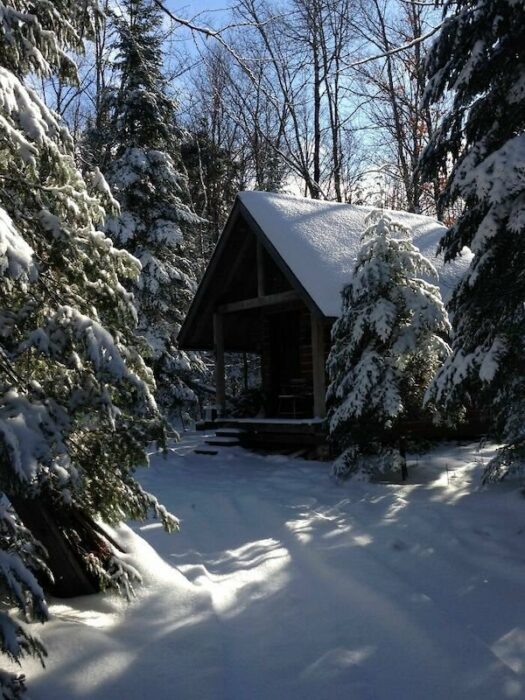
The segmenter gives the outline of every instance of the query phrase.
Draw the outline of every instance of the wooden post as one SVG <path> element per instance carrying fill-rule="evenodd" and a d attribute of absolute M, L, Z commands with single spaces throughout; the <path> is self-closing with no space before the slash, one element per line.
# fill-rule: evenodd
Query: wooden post
<path fill-rule="evenodd" d="M 406 442 L 404 436 L 399 437 L 399 452 L 402 460 L 401 465 L 401 477 L 402 481 L 406 481 L 408 477 L 408 472 L 406 460 Z"/>
<path fill-rule="evenodd" d="M 326 414 L 325 396 L 326 392 L 325 371 L 324 334 L 324 327 L 322 319 L 311 311 L 311 330 L 312 352 L 313 386 L 314 410 L 314 416 L 324 418 Z"/>
<path fill-rule="evenodd" d="M 264 263 L 264 250 L 261 242 L 257 240 L 257 291 L 258 297 L 261 297 L 265 295 Z"/>
<path fill-rule="evenodd" d="M 242 353 L 243 363 L 243 386 L 244 390 L 248 390 L 248 365 L 247 354 L 245 351 Z"/>
<path fill-rule="evenodd" d="M 219 416 L 223 416 L 225 412 L 225 372 L 224 349 L 224 335 L 223 316 L 219 313 L 214 313 L 213 319 L 214 335 L 215 365 L 216 401 L 217 408 Z"/>

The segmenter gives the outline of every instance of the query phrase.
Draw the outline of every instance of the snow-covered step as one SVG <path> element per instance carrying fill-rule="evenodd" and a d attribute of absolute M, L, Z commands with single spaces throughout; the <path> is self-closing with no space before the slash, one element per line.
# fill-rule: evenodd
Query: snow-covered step
<path fill-rule="evenodd" d="M 222 438 L 236 438 L 240 439 L 240 438 L 246 431 L 241 429 L 231 428 L 222 428 L 216 430 L 216 436 Z"/>
<path fill-rule="evenodd" d="M 199 447 L 194 450 L 194 454 L 205 455 L 214 456 L 218 454 L 218 450 L 204 447 Z"/>

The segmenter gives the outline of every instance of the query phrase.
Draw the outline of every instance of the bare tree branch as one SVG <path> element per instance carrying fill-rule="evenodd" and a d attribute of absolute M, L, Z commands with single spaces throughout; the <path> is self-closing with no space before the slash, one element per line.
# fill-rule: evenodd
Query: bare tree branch
<path fill-rule="evenodd" d="M 425 34 L 417 37 L 410 41 L 402 45 L 376 55 L 371 56 L 349 64 L 345 64 L 345 69 L 355 68 L 370 62 L 395 55 L 396 54 L 407 50 L 425 41 L 439 31 L 443 25 L 443 22 L 442 22 Z"/>

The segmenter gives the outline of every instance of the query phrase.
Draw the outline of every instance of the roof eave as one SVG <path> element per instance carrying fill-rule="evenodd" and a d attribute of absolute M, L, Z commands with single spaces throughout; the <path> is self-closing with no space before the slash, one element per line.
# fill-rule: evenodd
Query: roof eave
<path fill-rule="evenodd" d="M 226 245 L 228 238 L 239 215 L 239 211 L 237 206 L 238 198 L 236 198 L 228 219 L 220 236 L 215 246 L 211 259 L 199 284 L 195 295 L 187 312 L 178 334 L 178 344 L 181 349 L 209 349 L 207 348 L 197 348 L 191 342 L 189 336 L 191 332 L 191 328 L 197 314 L 199 306 L 202 302 L 212 278 L 222 251 Z"/>

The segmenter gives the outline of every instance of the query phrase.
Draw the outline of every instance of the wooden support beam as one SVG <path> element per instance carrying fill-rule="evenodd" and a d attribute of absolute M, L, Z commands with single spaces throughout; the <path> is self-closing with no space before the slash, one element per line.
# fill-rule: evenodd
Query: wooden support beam
<path fill-rule="evenodd" d="M 263 297 L 265 293 L 265 286 L 264 263 L 264 249 L 260 240 L 257 238 L 257 291 L 258 297 Z"/>
<path fill-rule="evenodd" d="M 259 308 L 296 301 L 300 300 L 300 296 L 293 290 L 285 292 L 257 297 L 224 304 L 218 307 L 217 311 L 222 314 Z"/>
<path fill-rule="evenodd" d="M 219 417 L 223 416 L 225 412 L 225 370 L 224 347 L 224 326 L 222 313 L 214 313 L 213 320 L 214 340 L 215 362 L 216 405 Z"/>
<path fill-rule="evenodd" d="M 316 314 L 312 312 L 311 317 L 312 362 L 313 374 L 314 417 L 324 418 L 326 414 L 325 393 L 326 395 L 325 362 L 324 335 L 324 327 L 323 320 Z"/>
<path fill-rule="evenodd" d="M 242 353 L 243 365 L 243 386 L 245 390 L 248 390 L 248 363 L 247 354 L 245 351 Z"/>
<path fill-rule="evenodd" d="M 236 255 L 232 264 L 228 266 L 223 266 L 225 270 L 221 269 L 220 288 L 223 290 L 228 288 L 232 281 L 244 262 L 244 256 L 253 242 L 251 236 L 245 235 L 237 250 Z M 208 326 L 210 319 L 207 313 L 203 313 L 199 316 L 195 316 L 192 322 L 195 330 L 194 331 L 197 336 L 201 335 L 203 326 Z M 205 277 L 199 287 L 198 295 L 203 294 L 203 290 L 205 279 L 208 286 L 209 285 L 211 265 L 206 272 Z M 217 274 L 216 269 L 214 274 Z"/>

